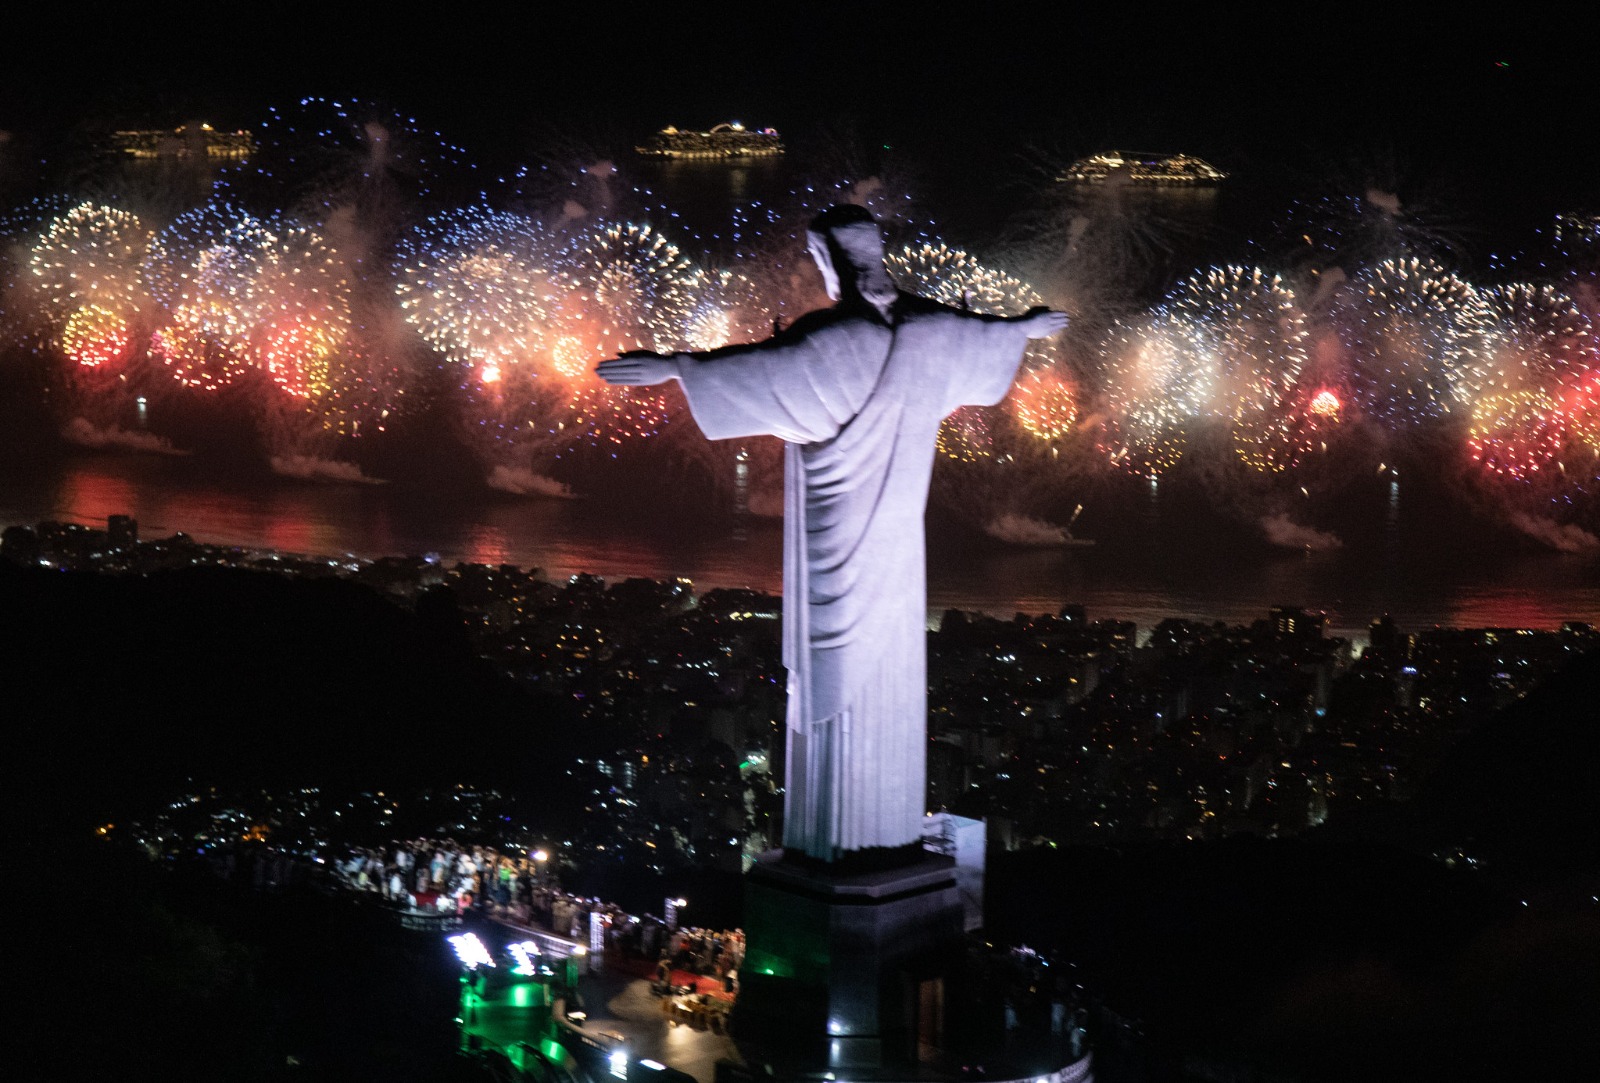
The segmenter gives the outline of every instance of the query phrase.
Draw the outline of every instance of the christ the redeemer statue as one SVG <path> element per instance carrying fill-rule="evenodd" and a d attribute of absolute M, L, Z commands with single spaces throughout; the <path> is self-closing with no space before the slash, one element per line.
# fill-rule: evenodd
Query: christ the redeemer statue
<path fill-rule="evenodd" d="M 783 655 L 789 674 L 784 848 L 830 862 L 851 851 L 918 844 L 925 810 L 926 736 L 926 609 L 924 513 L 940 424 L 957 407 L 1000 402 L 1014 378 L 1028 339 L 1054 335 L 1066 327 L 1066 315 L 1042 309 L 1012 319 L 961 312 L 897 292 L 883 265 L 883 237 L 868 211 L 845 204 L 822 212 L 808 230 L 808 247 L 836 306 L 809 314 L 766 342 L 696 354 L 631 354 L 599 364 L 598 374 L 611 384 L 642 386 L 680 380 L 696 423 L 711 440 L 771 435 L 786 440 Z"/>

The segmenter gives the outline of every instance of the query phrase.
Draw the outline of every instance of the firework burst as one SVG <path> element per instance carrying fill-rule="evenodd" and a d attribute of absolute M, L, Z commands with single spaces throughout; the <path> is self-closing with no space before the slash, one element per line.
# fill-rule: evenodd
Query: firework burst
<path fill-rule="evenodd" d="M 180 385 L 211 392 L 232 384 L 249 369 L 251 362 L 249 344 L 252 328 L 252 283 L 258 266 L 279 239 L 274 226 L 228 206 L 212 204 L 180 217 L 153 239 L 141 271 L 152 292 L 168 310 L 168 318 L 153 338 L 152 351 Z"/>
<path fill-rule="evenodd" d="M 180 215 L 151 239 L 140 271 L 146 288 L 157 303 L 171 310 L 198 293 L 226 287 L 230 265 L 240 278 L 256 250 L 272 241 L 271 225 L 226 202 L 211 202 Z"/>
<path fill-rule="evenodd" d="M 1558 461 L 1565 441 L 1564 418 L 1555 399 L 1537 387 L 1519 390 L 1494 392 L 1480 396 L 1473 404 L 1467 446 L 1472 459 L 1488 474 L 1509 480 L 1528 481 Z"/>
<path fill-rule="evenodd" d="M 1565 382 L 1570 374 L 1593 366 L 1596 354 L 1596 343 L 1590 322 L 1570 296 L 1552 286 L 1517 283 L 1481 292 L 1489 318 L 1486 348 L 1492 360 L 1485 379 L 1486 388 L 1511 391 L 1528 388 L 1551 389 Z"/>
<path fill-rule="evenodd" d="M 76 368 L 106 372 L 120 368 L 134 352 L 135 328 L 150 304 L 139 273 L 151 233 L 135 215 L 107 206 L 84 202 L 50 221 L 28 253 L 27 277 L 37 313 L 53 343 Z"/>
<path fill-rule="evenodd" d="M 1491 327 L 1490 309 L 1477 289 L 1438 264 L 1414 259 L 1386 260 L 1353 278 L 1333 315 L 1348 358 L 1351 405 L 1366 418 L 1397 429 L 1411 428 L 1466 409 L 1485 382 L 1489 370 L 1488 333 Z"/>
<path fill-rule="evenodd" d="M 120 366 L 131 354 L 134 348 L 134 336 L 127 320 L 119 312 L 90 303 L 74 310 L 59 334 L 60 349 L 69 361 L 86 369 L 103 368 L 109 370 Z"/>
<path fill-rule="evenodd" d="M 562 320 L 582 323 L 590 333 L 598 356 L 608 357 L 643 349 L 666 354 L 683 349 L 684 328 L 690 326 L 696 300 L 703 290 L 704 278 L 682 251 L 648 223 L 617 222 L 599 223 L 576 232 L 559 258 L 562 270 L 572 287 L 563 306 Z"/>
<path fill-rule="evenodd" d="M 182 268 L 163 266 L 159 279 L 182 286 L 168 323 L 155 333 L 154 352 L 183 386 L 214 391 L 231 384 L 254 367 L 285 392 L 303 400 L 326 396 L 339 379 L 333 365 L 350 332 L 349 283 L 340 255 L 317 229 L 293 225 L 268 225 L 247 217 L 223 233 L 216 244 L 188 248 L 192 261 Z"/>
<path fill-rule="evenodd" d="M 996 411 L 991 407 L 964 406 L 945 419 L 937 435 L 936 446 L 939 453 L 950 460 L 965 463 L 974 463 L 990 457 L 994 451 L 993 416 Z"/>
<path fill-rule="evenodd" d="M 775 307 L 756 280 L 741 271 L 723 269 L 704 273 L 700 278 L 685 334 L 686 344 L 691 350 L 706 351 L 732 344 L 743 344 L 761 340 L 772 332 Z"/>
<path fill-rule="evenodd" d="M 726 288 L 730 301 L 744 288 L 741 279 L 707 276 L 674 244 L 648 223 L 599 222 L 581 228 L 569 238 L 559 260 L 568 290 L 553 321 L 571 388 L 562 429 L 568 447 L 614 445 L 660 433 L 672 415 L 664 394 L 609 386 L 598 380 L 592 369 L 599 360 L 639 349 L 667 355 L 690 348 L 689 333 L 711 336 L 733 332 L 733 316 L 719 303 L 718 292 Z"/>
<path fill-rule="evenodd" d="M 1180 312 L 1159 309 L 1153 318 L 1130 325 L 1119 325 L 1111 337 L 1105 394 L 1114 415 L 1102 435 L 1101 448 L 1111 462 L 1141 476 L 1156 477 L 1178 464 L 1190 443 L 1190 427 L 1213 411 L 1218 383 L 1214 336 Z"/>
<path fill-rule="evenodd" d="M 397 291 L 405 318 L 437 352 L 461 369 L 464 384 L 495 385 L 528 368 L 527 377 L 551 343 L 550 325 L 567 286 L 552 269 L 548 239 L 535 221 L 519 215 L 473 210 L 430 220 L 406 245 Z M 557 340 L 553 350 L 557 368 L 573 348 Z"/>
<path fill-rule="evenodd" d="M 1077 381 L 1070 375 L 1064 362 L 1054 358 L 1052 363 L 1042 364 L 1021 376 L 1014 385 L 1005 402 L 1011 414 L 1023 429 L 1037 439 L 1053 443 L 1064 439 L 1074 431 L 1080 409 L 1080 391 Z"/>
<path fill-rule="evenodd" d="M 233 383 L 249 369 L 247 352 L 241 334 L 242 322 L 236 309 L 220 297 L 203 295 L 174 309 L 167 323 L 154 333 L 151 353 L 165 365 L 175 380 L 184 387 L 207 391 L 217 391 Z"/>
<path fill-rule="evenodd" d="M 246 311 L 252 327 L 251 342 L 254 364 L 282 389 L 297 398 L 312 399 L 326 396 L 338 378 L 332 367 L 350 332 L 350 285 L 341 256 L 319 231 L 306 227 L 291 227 L 280 232 L 274 244 L 263 248 L 250 276 Z"/>
<path fill-rule="evenodd" d="M 1574 380 L 1564 395 L 1561 409 L 1568 422 L 1571 437 L 1600 458 L 1600 368 L 1587 373 L 1582 379 Z"/>
<path fill-rule="evenodd" d="M 963 248 L 949 246 L 941 241 L 923 240 L 895 247 L 886 256 L 885 263 L 900 288 L 951 307 L 992 315 L 1015 316 L 1044 305 L 1044 301 L 1034 288 L 1019 278 L 984 264 Z"/>
<path fill-rule="evenodd" d="M 1255 267 L 1234 266 L 1216 267 L 1190 277 L 1169 295 L 1166 306 L 1172 317 L 1205 330 L 1205 358 L 1194 365 L 1211 368 L 1216 385 L 1208 412 L 1238 416 L 1275 410 L 1299 377 L 1307 359 L 1307 326 L 1293 292 L 1281 278 Z M 1202 335 L 1188 336 L 1187 341 L 1198 341 Z"/>

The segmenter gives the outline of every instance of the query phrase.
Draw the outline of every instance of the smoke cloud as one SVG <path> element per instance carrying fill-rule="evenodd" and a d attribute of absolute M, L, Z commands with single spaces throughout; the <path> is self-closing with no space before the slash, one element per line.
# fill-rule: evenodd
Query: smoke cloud
<path fill-rule="evenodd" d="M 148 432 L 124 430 L 116 427 L 99 428 L 83 417 L 75 417 L 65 425 L 62 431 L 62 437 L 71 443 L 84 447 L 99 450 L 123 449 L 145 453 L 173 456 L 186 456 L 189 452 L 175 448 L 167 439 Z"/>
<path fill-rule="evenodd" d="M 1265 537 L 1271 544 L 1285 548 L 1324 551 L 1342 548 L 1344 543 L 1336 535 L 1299 524 L 1282 514 L 1266 516 L 1259 523 Z"/>
<path fill-rule="evenodd" d="M 1573 553 L 1600 550 L 1600 537 L 1574 524 L 1563 524 L 1538 516 L 1522 512 L 1511 512 L 1509 516 L 1510 523 L 1525 534 L 1561 552 Z"/>
<path fill-rule="evenodd" d="M 1068 536 L 1064 528 L 1035 518 L 1014 513 L 1006 513 L 991 520 L 984 525 L 984 533 L 995 539 L 1011 545 L 1026 547 L 1059 547 L 1067 544 Z"/>
<path fill-rule="evenodd" d="M 386 479 L 375 478 L 365 474 L 359 465 L 345 461 L 325 459 L 313 456 L 292 454 L 271 457 L 269 461 L 273 474 L 306 480 L 342 483 L 375 484 L 387 484 Z"/>
<path fill-rule="evenodd" d="M 494 468 L 485 481 L 490 488 L 520 496 L 540 496 L 569 499 L 574 495 L 568 485 L 545 475 L 538 474 L 525 467 L 509 467 L 501 465 Z"/>

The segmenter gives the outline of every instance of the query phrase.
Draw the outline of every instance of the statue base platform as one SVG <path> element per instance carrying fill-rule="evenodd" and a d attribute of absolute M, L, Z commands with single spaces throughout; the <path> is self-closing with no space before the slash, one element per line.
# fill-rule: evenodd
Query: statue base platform
<path fill-rule="evenodd" d="M 964 959 L 964 913 L 953 859 L 918 850 L 907 863 L 884 869 L 846 868 L 784 859 L 780 851 L 764 855 L 746 876 L 746 953 L 740 976 L 741 990 L 733 1022 L 735 1038 L 743 1045 L 750 1041 L 792 1063 L 859 1071 L 913 1066 L 943 1043 L 946 982 L 954 978 Z"/>

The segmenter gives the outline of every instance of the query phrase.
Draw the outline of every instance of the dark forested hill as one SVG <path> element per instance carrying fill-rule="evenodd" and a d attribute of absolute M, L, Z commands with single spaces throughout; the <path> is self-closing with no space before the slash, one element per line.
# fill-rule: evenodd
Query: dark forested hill
<path fill-rule="evenodd" d="M 82 823 L 126 813 L 130 803 L 167 794 L 187 781 L 224 786 L 334 784 L 388 786 L 517 781 L 535 792 L 555 785 L 578 737 L 562 704 L 531 694 L 471 654 L 447 592 L 424 598 L 414 613 L 361 586 L 338 580 L 308 580 L 226 569 L 194 568 L 132 579 L 53 572 L 0 565 L 0 669 L 11 799 L 31 807 L 34 815 Z"/>

